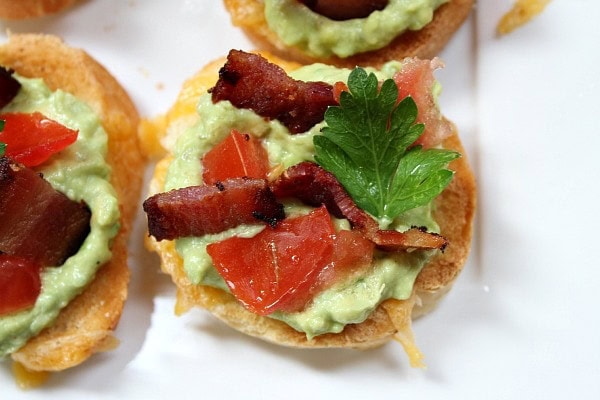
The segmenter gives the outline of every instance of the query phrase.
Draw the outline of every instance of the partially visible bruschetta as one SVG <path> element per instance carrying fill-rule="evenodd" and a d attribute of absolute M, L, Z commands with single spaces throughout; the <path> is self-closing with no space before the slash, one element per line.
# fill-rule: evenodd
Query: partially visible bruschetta
<path fill-rule="evenodd" d="M 0 0 L 0 19 L 6 19 L 13 20 L 34 18 L 56 13 L 61 11 L 73 5 L 78 0 Z"/>
<path fill-rule="evenodd" d="M 126 246 L 137 204 L 142 179 L 140 172 L 145 164 L 137 141 L 138 112 L 125 90 L 107 70 L 83 50 L 70 47 L 60 39 L 51 35 L 13 34 L 0 48 L 0 65 L 12 71 L 21 86 L 16 96 L 0 110 L 1 114 L 38 112 L 78 133 L 76 141 L 32 169 L 50 183 L 54 189 L 76 202 L 85 204 L 91 211 L 89 233 L 80 248 L 60 266 L 41 265 L 41 292 L 33 306 L 0 316 L 0 348 L 3 356 L 9 355 L 29 371 L 58 371 L 78 365 L 92 355 L 114 343 L 113 332 L 119 320 L 126 299 L 129 274 Z M 11 141 L 5 143 L 6 157 L 10 157 Z M 42 243 L 32 243 L 32 247 L 46 245 Z M 4 243 L 0 243 L 0 252 L 9 253 L 3 250 Z M 3 125 L 8 130 L 9 120 Z"/>
<path fill-rule="evenodd" d="M 453 35 L 462 25 L 469 15 L 475 0 L 454 0 L 446 1 L 434 0 L 415 2 L 399 0 L 370 1 L 308 0 L 223 0 L 231 16 L 232 23 L 242 29 L 256 44 L 258 48 L 266 50 L 284 59 L 294 60 L 305 64 L 319 62 L 352 68 L 357 65 L 378 67 L 390 60 L 414 56 L 428 59 L 438 55 Z M 352 9 L 364 13 L 354 15 Z M 329 15 L 333 11 L 340 15 Z"/>

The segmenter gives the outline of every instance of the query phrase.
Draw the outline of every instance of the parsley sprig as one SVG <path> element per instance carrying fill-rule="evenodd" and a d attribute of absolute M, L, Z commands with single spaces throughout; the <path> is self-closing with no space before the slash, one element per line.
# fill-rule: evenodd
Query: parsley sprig
<path fill-rule="evenodd" d="M 358 206 L 383 221 L 389 221 L 406 211 L 428 203 L 443 191 L 453 178 L 453 172 L 446 169 L 447 163 L 461 156 L 457 152 L 434 148 L 424 149 L 418 145 L 411 146 L 423 132 L 424 124 L 416 124 L 417 107 L 412 97 L 407 97 L 397 104 L 398 88 L 392 79 L 385 80 L 380 89 L 376 76 L 356 67 L 349 76 L 348 83 L 349 92 L 341 92 L 340 106 L 330 107 L 325 114 L 326 126 L 320 135 L 314 137 L 315 159 L 322 167 L 333 173 L 349 193 Z"/>
<path fill-rule="evenodd" d="M 7 146 L 5 143 L 1 142 L 0 143 L 0 157 L 4 155 Z M 0 120 L 0 132 L 2 132 L 4 128 L 5 122 L 4 120 Z"/>

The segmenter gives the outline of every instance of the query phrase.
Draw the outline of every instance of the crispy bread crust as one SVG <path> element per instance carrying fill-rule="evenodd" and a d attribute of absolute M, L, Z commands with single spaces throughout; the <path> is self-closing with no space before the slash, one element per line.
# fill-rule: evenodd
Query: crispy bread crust
<path fill-rule="evenodd" d="M 433 58 L 443 49 L 453 34 L 463 23 L 469 15 L 475 0 L 453 0 L 441 6 L 435 11 L 433 20 L 419 31 L 408 31 L 400 35 L 384 48 L 359 54 L 346 58 L 333 57 L 324 59 L 311 57 L 305 54 L 299 49 L 286 46 L 267 25 L 264 15 L 264 4 L 262 0 L 224 0 L 225 5 L 231 16 L 232 23 L 241 28 L 256 45 L 280 57 L 293 60 L 307 64 L 319 62 L 352 68 L 357 65 L 379 67 L 387 61 L 412 56 L 426 59 Z"/>
<path fill-rule="evenodd" d="M 5 19 L 23 19 L 40 17 L 48 14 L 52 14 L 60 11 L 74 4 L 78 0 L 0 0 L 0 18 Z"/>
<path fill-rule="evenodd" d="M 402 325 L 410 325 L 411 314 L 415 305 L 413 317 L 431 309 L 449 289 L 463 267 L 470 248 L 476 194 L 475 181 L 456 132 L 444 142 L 445 147 L 459 151 L 464 156 L 450 164 L 450 168 L 456 171 L 453 181 L 436 201 L 435 217 L 440 225 L 442 234 L 448 238 L 450 243 L 445 252 L 435 257 L 424 269 L 417 279 L 413 296 L 405 301 L 389 300 L 382 303 L 364 323 L 348 325 L 341 333 L 320 335 L 308 341 L 306 335 L 277 320 L 252 314 L 240 305 L 233 296 L 219 289 L 191 284 L 183 269 L 183 261 L 176 251 L 173 241 L 157 241 L 149 236 L 146 241 L 148 248 L 160 254 L 162 270 L 169 274 L 177 287 L 177 313 L 182 313 L 194 306 L 203 307 L 232 327 L 242 332 L 280 345 L 309 348 L 328 347 L 343 347 L 364 349 L 379 346 L 394 337 Z M 217 79 L 218 66 L 223 65 L 223 61 L 210 64 L 193 78 L 196 91 L 210 88 Z M 173 157 L 167 154 L 157 165 L 150 186 L 150 194 L 162 191 L 167 168 Z M 263 53 L 267 58 L 289 70 L 298 66 Z M 189 101 L 184 88 L 178 100 L 178 108 Z M 167 122 L 174 124 L 179 122 L 175 119 Z"/>
<path fill-rule="evenodd" d="M 93 282 L 60 313 L 55 324 L 44 330 L 11 356 L 29 369 L 50 371 L 66 369 L 82 362 L 95 352 L 100 351 L 112 338 L 112 332 L 118 323 L 127 294 L 129 271 L 127 264 L 127 237 L 130 231 L 140 194 L 142 178 L 140 172 L 145 164 L 137 142 L 138 111 L 125 91 L 108 71 L 82 50 L 69 47 L 54 35 L 19 35 L 11 35 L 8 42 L 0 47 L 0 64 L 13 69 L 23 76 L 42 78 L 51 89 L 60 89 L 69 92 L 88 104 L 100 118 L 109 138 L 107 161 L 112 167 L 111 181 L 118 195 L 121 214 L 121 228 L 112 246 L 112 259 L 99 270 Z"/>

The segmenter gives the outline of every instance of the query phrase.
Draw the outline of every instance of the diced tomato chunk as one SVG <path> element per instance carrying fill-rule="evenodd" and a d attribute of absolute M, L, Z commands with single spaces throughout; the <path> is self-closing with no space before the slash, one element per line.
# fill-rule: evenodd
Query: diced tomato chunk
<path fill-rule="evenodd" d="M 41 265 L 34 261 L 25 258 L 13 256 L 5 254 L 0 254 L 0 315 L 4 315 L 25 309 L 34 305 L 41 291 L 41 281 L 40 277 Z"/>
<path fill-rule="evenodd" d="M 324 206 L 304 216 L 287 219 L 279 223 L 276 228 L 267 227 L 262 232 L 251 238 L 235 237 L 207 246 L 207 250 L 217 270 L 221 275 L 236 298 L 249 310 L 260 315 L 267 315 L 279 310 L 287 310 L 306 304 L 312 296 L 311 287 L 319 281 L 319 276 L 330 264 L 332 258 L 334 243 L 333 239 L 334 231 L 330 216 Z"/>
<path fill-rule="evenodd" d="M 339 81 L 334 84 L 333 89 L 333 94 L 334 98 L 338 104 L 340 101 L 341 93 L 345 91 L 348 92 L 349 90 L 348 85 L 344 82 Z"/>
<path fill-rule="evenodd" d="M 30 113 L 7 113 L 0 115 L 0 119 L 5 121 L 4 128 L 0 133 L 0 141 L 7 144 L 5 155 L 20 163 L 30 167 L 40 165 L 54 154 L 62 150 L 77 140 L 78 131 L 70 129 L 59 123 L 46 117 L 42 114 L 38 112 Z"/>
<path fill-rule="evenodd" d="M 371 264 L 375 245 L 358 232 L 343 230 L 336 234 L 326 208 L 322 206 L 305 216 L 287 219 L 279 223 L 276 228 L 267 228 L 253 238 L 245 238 L 235 237 L 207 246 L 207 250 L 217 270 L 224 279 L 234 296 L 249 310 L 260 315 L 267 315 L 277 311 L 293 312 L 303 309 L 316 293 L 347 277 L 354 272 Z"/>
<path fill-rule="evenodd" d="M 438 107 L 433 93 L 433 89 L 435 84 L 435 78 L 433 74 L 436 69 L 443 67 L 443 63 L 439 59 L 435 58 L 432 60 L 423 60 L 416 58 L 408 58 L 403 61 L 403 65 L 401 70 L 395 74 L 393 78 L 397 85 L 399 90 L 398 102 L 410 95 L 417 105 L 418 110 L 417 123 L 422 123 L 426 126 L 423 133 L 415 143 L 428 147 L 435 146 L 450 135 L 452 131 L 452 127 L 450 123 L 444 119 Z"/>
<path fill-rule="evenodd" d="M 230 178 L 248 177 L 253 178 L 265 178 L 269 168 L 268 156 L 267 152 L 258 139 L 251 135 L 232 130 L 230 134 L 222 142 L 218 144 L 205 154 L 202 160 L 203 170 L 203 179 L 205 184 L 210 184 Z"/>
<path fill-rule="evenodd" d="M 352 272 L 371 263 L 375 246 L 373 242 L 369 240 L 356 230 L 342 230 L 336 234 L 332 262 L 335 268 L 337 281 L 342 274 Z"/>
<path fill-rule="evenodd" d="M 318 282 L 314 283 L 309 294 L 312 297 L 321 291 L 331 287 L 335 284 L 346 280 L 370 266 L 372 262 L 375 244 L 362 235 L 360 232 L 353 230 L 341 230 L 334 235 L 334 247 L 330 264 L 320 273 Z M 292 311 L 303 308 L 306 302 L 305 300 L 303 304 L 283 311 Z"/>

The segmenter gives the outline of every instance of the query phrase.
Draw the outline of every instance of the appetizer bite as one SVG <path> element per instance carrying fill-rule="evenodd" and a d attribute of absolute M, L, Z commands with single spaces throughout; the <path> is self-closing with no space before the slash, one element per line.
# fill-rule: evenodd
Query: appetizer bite
<path fill-rule="evenodd" d="M 475 202 L 475 183 L 453 124 L 440 115 L 436 100 L 439 87 L 432 73 L 442 62 L 412 59 L 387 63 L 379 70 L 358 68 L 351 70 L 320 64 L 301 67 L 268 54 L 259 55 L 232 49 L 226 60 L 215 60 L 186 83 L 173 109 L 143 131 L 147 148 L 168 150 L 157 166 L 144 207 L 148 217 L 148 247 L 160 254 L 162 269 L 171 276 L 177 288 L 176 314 L 195 306 L 203 307 L 239 331 L 281 345 L 297 347 L 325 347 L 372 348 L 395 338 L 403 344 L 414 366 L 423 365 L 411 334 L 411 318 L 428 311 L 447 292 L 461 270 L 469 251 Z"/>
<path fill-rule="evenodd" d="M 357 65 L 379 67 L 389 60 L 397 60 L 410 56 L 429 59 L 437 55 L 467 18 L 475 0 L 429 0 L 415 1 L 393 0 L 223 0 L 231 16 L 232 23 L 241 28 L 259 46 L 281 57 L 305 63 L 323 62 L 352 68 Z"/>
<path fill-rule="evenodd" d="M 126 297 L 129 276 L 126 245 L 141 188 L 141 171 L 144 163 L 137 140 L 138 113 L 128 95 L 111 74 L 82 50 L 71 48 L 52 35 L 10 35 L 8 42 L 0 46 L 0 124 L 2 129 L 0 133 L 0 236 L 0 357 L 9 356 L 28 371 L 58 371 L 80 364 L 94 353 L 114 345 L 113 331 L 118 323 Z"/>

